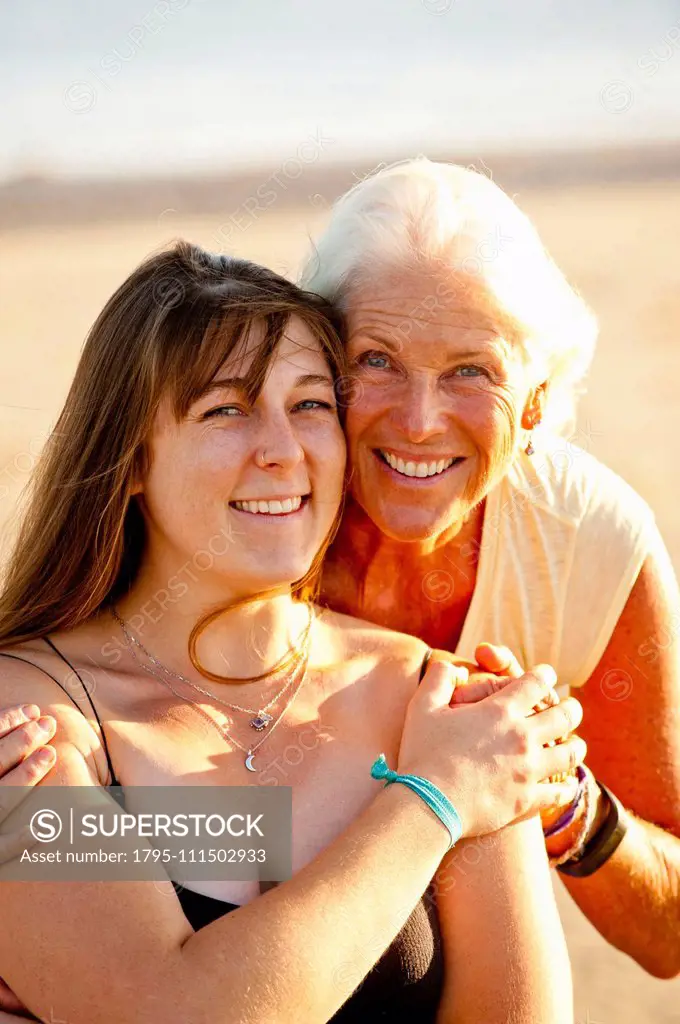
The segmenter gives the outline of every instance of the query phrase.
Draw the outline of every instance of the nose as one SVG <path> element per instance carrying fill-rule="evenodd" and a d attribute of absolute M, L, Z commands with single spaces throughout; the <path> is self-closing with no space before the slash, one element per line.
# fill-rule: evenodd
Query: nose
<path fill-rule="evenodd" d="M 434 382 L 430 382 L 426 377 L 412 378 L 405 392 L 393 408 L 393 422 L 405 439 L 414 444 L 419 444 L 446 433 L 447 429 L 441 398 Z"/>
<path fill-rule="evenodd" d="M 287 417 L 269 417 L 259 433 L 255 453 L 255 461 L 260 468 L 288 471 L 295 468 L 304 458 L 304 450 Z"/>

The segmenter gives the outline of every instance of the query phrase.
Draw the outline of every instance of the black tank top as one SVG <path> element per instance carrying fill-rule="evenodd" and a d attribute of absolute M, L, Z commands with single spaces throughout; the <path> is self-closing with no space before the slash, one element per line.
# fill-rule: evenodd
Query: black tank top
<path fill-rule="evenodd" d="M 443 987 L 443 963 L 440 932 L 434 892 L 430 885 L 395 939 L 350 997 L 330 1020 L 335 1024 L 369 1024 L 377 1020 L 398 1024 L 434 1024 Z M 186 918 L 197 931 L 240 906 L 202 894 L 172 882 Z M 86 684 L 73 665 L 46 635 L 44 640 L 78 679 L 95 718 L 108 766 L 112 786 L 120 786 L 115 773 L 102 723 Z M 22 661 L 32 665 L 47 675 L 57 684 L 85 717 L 85 712 L 64 684 L 36 663 L 18 655 L 0 652 L 0 656 Z M 420 669 L 419 683 L 423 677 L 432 652 L 428 649 Z M 261 893 L 278 883 L 260 882 Z"/>

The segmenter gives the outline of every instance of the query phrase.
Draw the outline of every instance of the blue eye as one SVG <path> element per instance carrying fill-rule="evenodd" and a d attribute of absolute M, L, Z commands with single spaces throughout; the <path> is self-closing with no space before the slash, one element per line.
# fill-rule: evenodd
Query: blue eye
<path fill-rule="evenodd" d="M 303 411 L 309 411 L 313 409 L 320 408 L 330 410 L 336 408 L 332 404 L 317 400 L 308 400 L 303 400 L 294 407 Z"/>
<path fill-rule="evenodd" d="M 362 354 L 357 361 L 362 365 L 368 366 L 374 369 L 387 369 L 390 365 L 390 361 L 388 357 L 385 353 L 378 351 L 369 351 Z"/>
<path fill-rule="evenodd" d="M 230 405 L 224 405 L 210 410 L 204 414 L 204 419 L 214 417 L 240 416 L 244 415 L 243 411 L 236 406 Z"/>
<path fill-rule="evenodd" d="M 458 368 L 455 372 L 461 376 L 468 377 L 475 377 L 481 375 L 488 376 L 488 372 L 482 367 L 475 365 L 465 365 Z M 472 371 L 470 372 L 464 372 L 466 371 Z"/>

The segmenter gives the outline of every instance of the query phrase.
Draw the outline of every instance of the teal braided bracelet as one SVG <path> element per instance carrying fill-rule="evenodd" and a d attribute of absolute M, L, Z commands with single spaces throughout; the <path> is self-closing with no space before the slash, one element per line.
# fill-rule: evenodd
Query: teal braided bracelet
<path fill-rule="evenodd" d="M 449 850 L 456 843 L 463 833 L 462 823 L 457 811 L 442 791 L 427 779 L 413 774 L 399 774 L 387 766 L 385 755 L 381 753 L 371 767 L 371 776 L 378 780 L 385 780 L 385 786 L 395 782 L 401 782 L 418 794 L 440 819 L 447 829 L 450 835 Z"/>

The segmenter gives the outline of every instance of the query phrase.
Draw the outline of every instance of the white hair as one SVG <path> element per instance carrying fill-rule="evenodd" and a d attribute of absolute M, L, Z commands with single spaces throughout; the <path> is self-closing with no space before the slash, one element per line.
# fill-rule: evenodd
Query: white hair
<path fill-rule="evenodd" d="M 351 304 L 351 291 L 363 281 L 393 271 L 432 265 L 451 272 L 457 287 L 464 280 L 475 281 L 492 307 L 512 324 L 534 386 L 549 381 L 543 418 L 547 428 L 563 432 L 574 427 L 576 401 L 593 355 L 597 332 L 596 319 L 547 253 L 529 219 L 504 192 L 485 175 L 459 165 L 436 163 L 422 157 L 394 164 L 360 181 L 334 204 L 329 223 L 302 272 L 301 285 L 324 296 L 346 311 Z"/>

